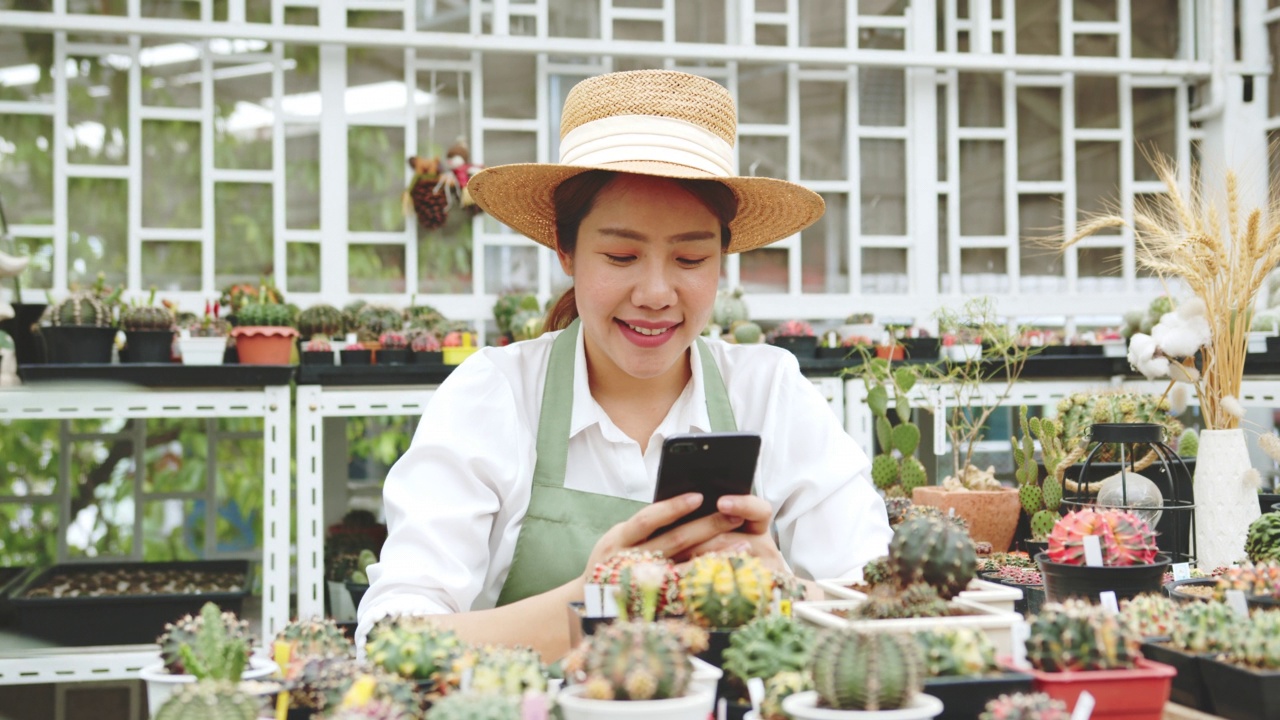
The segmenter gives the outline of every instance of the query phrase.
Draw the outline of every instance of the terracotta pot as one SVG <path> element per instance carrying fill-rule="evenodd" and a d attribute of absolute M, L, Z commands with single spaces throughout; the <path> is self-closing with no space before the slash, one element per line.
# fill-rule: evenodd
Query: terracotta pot
<path fill-rule="evenodd" d="M 975 542 L 990 542 L 994 552 L 1007 552 L 1012 542 L 1021 507 L 1018 491 L 1012 487 L 996 491 L 961 491 L 949 492 L 935 486 L 917 487 L 913 492 L 912 499 L 914 504 L 938 507 L 946 514 L 954 507 L 954 514 L 967 521 L 970 535 Z"/>
<path fill-rule="evenodd" d="M 235 338 L 240 364 L 269 365 L 288 365 L 293 351 L 293 338 L 298 335 L 297 330 L 287 327 L 249 326 L 233 328 L 231 335 Z"/>

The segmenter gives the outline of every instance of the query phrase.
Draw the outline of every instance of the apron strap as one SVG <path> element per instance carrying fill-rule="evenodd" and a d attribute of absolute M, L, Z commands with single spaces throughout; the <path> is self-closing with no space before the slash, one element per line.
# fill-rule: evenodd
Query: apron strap
<path fill-rule="evenodd" d="M 704 392 L 712 432 L 737 432 L 737 427 L 725 383 L 706 343 L 699 337 L 696 342 L 703 372 Z"/>
<path fill-rule="evenodd" d="M 555 340 L 550 354 L 542 400 L 536 446 L 536 460 L 533 479 L 534 486 L 563 487 L 567 462 L 568 442 L 572 417 L 576 343 L 580 327 L 580 319 L 575 319 Z"/>

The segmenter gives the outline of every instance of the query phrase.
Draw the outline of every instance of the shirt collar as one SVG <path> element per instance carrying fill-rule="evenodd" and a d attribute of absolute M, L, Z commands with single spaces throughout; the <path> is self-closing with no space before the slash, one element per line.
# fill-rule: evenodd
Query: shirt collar
<path fill-rule="evenodd" d="M 710 432 L 710 421 L 705 399 L 705 390 L 703 370 L 699 352 L 699 343 L 695 342 L 690 353 L 691 380 L 677 400 L 671 411 L 659 426 L 656 432 L 664 436 L 681 432 Z M 580 328 L 576 339 L 572 413 L 569 434 L 571 438 L 593 425 L 600 424 L 604 427 L 614 426 L 607 415 L 591 394 L 585 355 L 585 330 Z"/>

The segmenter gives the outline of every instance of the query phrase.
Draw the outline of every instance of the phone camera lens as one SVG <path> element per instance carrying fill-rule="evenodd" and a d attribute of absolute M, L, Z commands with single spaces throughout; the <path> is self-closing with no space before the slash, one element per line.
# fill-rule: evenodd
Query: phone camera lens
<path fill-rule="evenodd" d="M 694 452 L 697 446 L 693 443 L 678 443 L 672 445 L 672 454 L 686 454 Z"/>

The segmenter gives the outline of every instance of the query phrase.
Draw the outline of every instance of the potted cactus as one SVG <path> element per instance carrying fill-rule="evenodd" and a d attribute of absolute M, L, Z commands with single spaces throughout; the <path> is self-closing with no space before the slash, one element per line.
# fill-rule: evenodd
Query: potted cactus
<path fill-rule="evenodd" d="M 382 333 L 379 340 L 381 347 L 377 354 L 377 363 L 381 365 L 402 365 L 408 362 L 410 353 L 408 341 L 403 333 L 396 331 Z"/>
<path fill-rule="evenodd" d="M 729 701 L 729 716 L 740 715 L 751 705 L 746 683 L 754 677 L 765 682 L 767 690 L 771 681 L 782 673 L 802 674 L 808 666 L 816 636 L 813 628 L 786 615 L 766 615 L 755 619 L 731 634 L 728 647 L 723 654 L 725 677 L 723 696 Z M 784 697 L 794 692 L 810 689 L 802 684 L 789 683 L 775 686 L 770 702 L 779 705 Z"/>
<path fill-rule="evenodd" d="M 1032 620 L 1026 645 L 1026 654 L 1035 678 L 1035 689 L 1074 707 L 1081 692 L 1088 690 L 1097 701 L 1093 716 L 1099 718 L 1114 717 L 1159 720 L 1169 696 L 1171 680 L 1175 673 L 1172 667 L 1143 658 L 1139 651 L 1139 638 L 1121 619 L 1104 608 L 1077 598 L 1061 603 L 1050 603 Z"/>
<path fill-rule="evenodd" d="M 289 690 L 289 718 L 309 718 L 319 714 L 326 719 L 355 695 L 377 704 L 399 710 L 401 714 L 393 716 L 396 720 L 421 717 L 421 703 L 413 683 L 395 674 L 359 661 L 346 654 L 328 654 L 295 658 L 287 666 L 284 673 L 284 681 Z"/>
<path fill-rule="evenodd" d="M 449 686 L 458 684 L 454 676 L 458 662 L 467 650 L 463 642 L 452 630 L 441 627 L 429 616 L 392 616 L 378 622 L 369 633 L 366 648 L 366 658 L 374 665 L 417 684 L 421 693 L 432 699 L 444 693 Z"/>
<path fill-rule="evenodd" d="M 944 702 L 944 711 L 939 717 L 945 720 L 968 720 L 979 714 L 988 702 L 1004 693 L 1028 691 L 1032 688 L 1032 675 L 1001 668 L 997 663 L 995 646 L 984 632 L 970 628 L 938 628 L 916 633 L 914 637 L 920 649 L 925 669 L 924 691 Z"/>
<path fill-rule="evenodd" d="M 131 363 L 168 363 L 172 362 L 175 316 L 170 309 L 162 305 L 155 305 L 156 289 L 152 288 L 146 304 L 134 304 L 123 309 L 121 313 L 121 325 L 125 333 L 127 346 L 121 354 L 121 361 Z"/>
<path fill-rule="evenodd" d="M 1271 609 L 1280 604 L 1280 561 L 1264 561 L 1259 563 L 1247 562 L 1222 569 L 1216 580 L 1213 596 L 1216 600 L 1225 600 L 1227 591 L 1239 590 L 1245 594 L 1249 608 Z"/>
<path fill-rule="evenodd" d="M 564 720 L 603 720 L 623 713 L 630 718 L 648 718 L 667 720 L 705 720 L 712 711 L 715 695 L 710 687 L 693 684 L 693 672 L 689 657 L 691 650 L 705 644 L 705 632 L 695 627 L 673 622 L 621 621 L 598 629 L 567 657 L 564 664 L 566 679 L 573 682 L 561 690 L 557 698 Z"/>
<path fill-rule="evenodd" d="M 865 633 L 849 628 L 826 630 L 817 639 L 809 667 L 815 690 L 792 694 L 782 702 L 782 710 L 797 720 L 873 719 L 878 717 L 911 720 L 937 717 L 943 710 L 943 702 L 922 692 L 924 671 L 919 649 L 910 635 L 880 632 Z"/>
<path fill-rule="evenodd" d="M 347 343 L 343 349 L 339 351 L 340 360 L 340 364 L 344 366 L 365 366 L 373 364 L 373 351 L 362 341 L 358 341 Z"/>
<path fill-rule="evenodd" d="M 1033 556 L 1046 549 L 1048 537 L 1057 521 L 1062 497 L 1062 484 L 1058 472 L 1065 453 L 1061 438 L 1061 424 L 1050 418 L 1027 418 L 1028 408 L 1024 405 L 1019 408 L 1020 439 L 1012 438 L 1013 451 L 1020 502 L 1028 522 L 1030 537 L 1023 541 L 1029 554 Z M 1035 462 L 1035 442 L 1038 438 L 1041 445 L 1045 476 L 1040 478 L 1040 465 Z"/>
<path fill-rule="evenodd" d="M 296 619 L 286 624 L 276 635 L 275 643 L 282 643 L 290 647 L 290 660 L 317 657 L 355 656 L 354 644 L 345 635 L 333 619 L 315 617 L 305 619 Z"/>
<path fill-rule="evenodd" d="M 303 343 L 300 358 L 302 365 L 318 365 L 333 366 L 335 359 L 335 352 L 328 338 L 321 335 L 317 335 Z"/>
<path fill-rule="evenodd" d="M 403 312 L 387 306 L 369 304 L 360 308 L 355 317 L 355 326 L 358 340 L 364 344 L 366 348 L 374 350 L 380 349 L 379 339 L 385 332 L 402 332 L 404 325 L 404 317 Z"/>
<path fill-rule="evenodd" d="M 435 702 L 426 715 L 426 720 L 533 720 L 540 717 L 544 720 L 547 716 L 545 699 L 541 696 L 523 699 L 518 696 L 472 690 L 448 695 Z M 367 715 L 339 715 L 333 716 L 333 720 L 341 720 L 348 717 L 352 720 L 367 720 Z M 531 710 L 536 705 L 540 710 Z"/>
<path fill-rule="evenodd" d="M 297 328 L 299 332 L 299 340 L 305 342 L 320 336 L 328 339 L 343 338 L 347 330 L 346 319 L 342 311 L 332 305 L 324 304 L 319 304 L 310 307 L 300 312 L 297 318 Z"/>
<path fill-rule="evenodd" d="M 429 365 L 443 365 L 443 355 L 441 343 L 436 335 L 432 332 L 423 330 L 413 334 L 410 344 L 412 362 L 416 364 Z"/>
<path fill-rule="evenodd" d="M 1050 534 L 1048 548 L 1036 558 L 1044 579 L 1046 595 L 1049 601 L 1061 601 L 1073 596 L 1095 601 L 1101 591 L 1114 591 L 1118 599 L 1131 598 L 1146 592 L 1155 593 L 1160 591 L 1164 574 L 1171 562 L 1169 556 L 1158 553 L 1154 533 L 1145 520 L 1130 512 L 1121 510 L 1084 508 L 1067 514 L 1058 520 Z M 1097 537 L 1101 552 L 1102 566 L 1088 566 L 1085 547 L 1087 535 Z"/>
<path fill-rule="evenodd" d="M 521 328 L 529 316 L 524 316 L 517 322 L 517 317 L 524 313 L 532 313 L 541 318 L 541 308 L 535 295 L 531 293 L 517 292 L 510 292 L 499 295 L 493 307 L 493 313 L 499 334 L 506 337 L 510 341 L 517 340 L 517 328 Z"/>
<path fill-rule="evenodd" d="M 183 685 L 160 705 L 150 705 L 152 716 L 155 720 L 257 720 L 262 717 L 263 705 L 261 698 L 252 696 L 242 691 L 232 682 L 210 680 Z"/>
<path fill-rule="evenodd" d="M 860 372 L 866 391 L 866 402 L 872 413 L 877 443 L 877 452 L 872 460 L 871 475 L 874 483 L 887 497 L 900 496 L 910 497 L 914 490 L 925 485 L 928 480 L 925 467 L 915 455 L 920 443 L 920 429 L 913 423 L 909 394 L 918 380 L 918 372 L 910 366 L 892 368 L 888 361 L 879 358 L 866 360 Z M 895 415 L 890 419 L 890 402 Z"/>
<path fill-rule="evenodd" d="M 178 347 L 184 365 L 195 365 L 206 366 L 223 364 L 227 351 L 227 341 L 231 328 L 228 321 L 219 317 L 219 304 L 206 302 L 203 317 L 188 323 L 180 332 Z"/>
<path fill-rule="evenodd" d="M 815 358 L 818 341 L 813 328 L 809 323 L 801 320 L 788 320 L 779 324 L 768 334 L 767 341 L 771 344 L 787 349 L 799 358 Z"/>
<path fill-rule="evenodd" d="M 277 365 L 289 365 L 294 338 L 298 336 L 298 331 L 293 327 L 294 313 L 288 305 L 258 302 L 244 305 L 238 309 L 235 315 L 236 326 L 230 333 L 234 337 L 240 364 Z"/>
<path fill-rule="evenodd" d="M 1235 720 L 1261 720 L 1280 716 L 1280 612 L 1254 612 L 1247 619 L 1238 619 L 1232 631 L 1225 634 L 1224 652 L 1216 655 L 1204 655 L 1199 658 L 1200 669 L 1215 715 Z"/>
<path fill-rule="evenodd" d="M 679 586 L 686 616 L 692 622 L 710 631 L 710 646 L 698 657 L 714 666 L 723 667 L 723 654 L 729 643 L 730 634 L 736 629 L 767 613 L 771 602 L 774 583 L 773 573 L 757 558 L 745 553 L 709 553 L 693 559 L 680 575 Z"/>
<path fill-rule="evenodd" d="M 474 332 L 469 329 L 456 329 L 448 332 L 442 341 L 443 359 L 445 365 L 457 365 L 479 350 Z"/>
<path fill-rule="evenodd" d="M 1244 621 L 1224 603 L 1215 601 L 1184 603 L 1177 606 L 1171 621 L 1167 638 L 1146 640 L 1140 647 L 1144 657 L 1173 667 L 1177 673 L 1171 685 L 1171 701 L 1212 714 L 1215 709 L 1202 674 L 1202 659 L 1227 652 Z"/>
<path fill-rule="evenodd" d="M 1246 537 L 1245 550 L 1250 561 L 1256 563 L 1271 561 L 1280 561 L 1280 512 L 1267 512 L 1254 521 L 1248 529 Z"/>
<path fill-rule="evenodd" d="M 978 720 L 1069 720 L 1071 716 L 1065 703 L 1054 699 L 1043 693 L 1016 693 L 1009 695 L 1002 695 L 988 702 Z"/>
<path fill-rule="evenodd" d="M 117 328 L 116 308 L 121 290 L 110 291 L 106 288 L 104 275 L 100 274 L 91 291 L 79 291 L 46 311 L 45 318 L 48 324 L 40 329 L 46 348 L 46 362 L 53 364 L 110 364 Z"/>
<path fill-rule="evenodd" d="M 248 622 L 237 618 L 234 613 L 222 611 L 211 601 L 203 606 L 198 616 L 188 615 L 167 625 L 157 640 L 161 650 L 161 662 L 144 667 L 138 673 L 146 685 L 149 708 L 160 708 L 179 686 L 206 680 L 234 681 L 261 679 L 279 670 L 275 662 L 252 655 L 253 636 L 249 633 Z"/>

